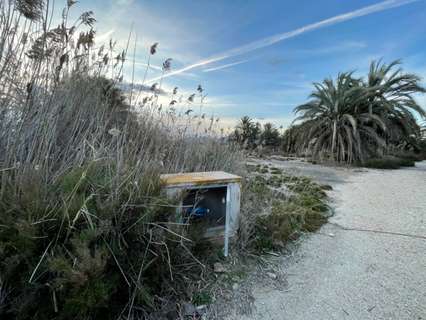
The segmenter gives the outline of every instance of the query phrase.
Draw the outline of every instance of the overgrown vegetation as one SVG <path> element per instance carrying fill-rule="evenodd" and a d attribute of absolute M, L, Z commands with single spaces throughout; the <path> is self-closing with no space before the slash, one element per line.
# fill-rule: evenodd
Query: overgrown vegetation
<path fill-rule="evenodd" d="M 327 196 L 325 190 L 329 190 L 331 186 L 322 186 L 314 182 L 308 177 L 289 175 L 278 168 L 259 165 L 258 167 L 251 167 L 252 174 L 249 176 L 243 196 L 247 197 L 242 203 L 245 214 L 242 218 L 250 221 L 243 221 L 241 231 L 248 232 L 242 237 L 248 249 L 254 249 L 260 252 L 283 249 L 286 243 L 297 238 L 301 232 L 311 232 L 316 230 L 327 221 L 330 212 L 327 203 Z"/>
<path fill-rule="evenodd" d="M 77 2 L 67 0 L 59 26 L 50 26 L 55 10 L 49 1 L 5 0 L 0 4 L 0 319 L 148 319 L 177 318 L 181 312 L 181 301 L 190 301 L 197 306 L 210 303 L 213 297 L 206 288 L 213 264 L 223 259 L 219 251 L 204 242 L 195 241 L 197 236 L 189 226 L 174 215 L 178 199 L 169 199 L 161 192 L 160 173 L 220 170 L 236 173 L 245 172 L 239 148 L 216 134 L 215 126 L 218 119 L 201 114 L 205 94 L 200 84 L 190 96 L 183 97 L 176 87 L 168 93 L 162 86 L 162 79 L 155 84 L 126 82 L 122 71 L 126 63 L 133 62 L 127 51 L 119 50 L 114 41 L 96 47 L 93 12 L 85 12 L 71 25 L 69 17 Z M 237 245 L 242 251 L 259 252 L 278 249 L 301 232 L 315 230 L 326 221 L 328 210 L 324 188 L 306 178 L 289 176 L 279 169 L 260 165 L 246 180 L 243 187 L 242 218 Z M 262 128 L 246 119 L 234 139 L 248 148 L 258 145 L 277 147 L 280 143 L 279 131 L 268 123 Z M 151 70 L 149 66 L 161 48 L 156 42 L 148 49 L 145 76 Z M 224 274 L 225 278 L 242 278 L 242 270 Z M 163 62 L 163 75 L 171 70 L 171 58 Z M 194 114 L 194 105 L 200 108 L 200 114 Z"/>
<path fill-rule="evenodd" d="M 178 99 L 178 88 L 168 93 L 157 84 L 151 85 L 126 83 L 122 73 L 123 65 L 130 60 L 126 51 L 118 51 L 113 41 L 96 49 L 93 12 L 85 12 L 70 26 L 68 16 L 76 1 L 67 1 L 58 27 L 49 26 L 54 11 L 49 1 L 6 1 L 0 2 L 0 319 L 115 319 L 160 318 L 165 316 L 155 311 L 166 310 L 177 316 L 179 300 L 191 300 L 193 294 L 200 291 L 203 275 L 209 271 L 194 242 L 188 238 L 188 226 L 173 219 L 174 203 L 161 193 L 159 173 L 213 170 L 240 171 L 240 155 L 237 149 L 214 136 L 215 119 L 189 113 L 191 105 L 201 103 L 203 90 L 201 86 L 187 98 Z M 148 51 L 148 65 L 159 48 L 155 43 Z M 170 106 L 166 109 L 159 103 L 160 99 L 170 99 Z M 163 63 L 163 74 L 170 70 L 170 59 Z M 123 93 L 119 87 L 128 88 Z"/>

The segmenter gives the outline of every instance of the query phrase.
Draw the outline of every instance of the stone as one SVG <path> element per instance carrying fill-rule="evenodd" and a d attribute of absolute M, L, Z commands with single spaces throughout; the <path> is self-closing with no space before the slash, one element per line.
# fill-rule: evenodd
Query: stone
<path fill-rule="evenodd" d="M 218 263 L 214 263 L 214 272 L 217 273 L 224 273 L 226 272 L 226 268 L 222 265 L 224 264 Z"/>
<path fill-rule="evenodd" d="M 202 315 L 206 313 L 207 311 L 207 305 L 200 305 L 196 307 L 196 308 L 198 315 Z"/>
<path fill-rule="evenodd" d="M 195 315 L 197 311 L 195 306 L 193 304 L 189 303 L 185 303 L 181 306 L 183 307 L 183 312 L 184 316 L 191 316 Z"/>

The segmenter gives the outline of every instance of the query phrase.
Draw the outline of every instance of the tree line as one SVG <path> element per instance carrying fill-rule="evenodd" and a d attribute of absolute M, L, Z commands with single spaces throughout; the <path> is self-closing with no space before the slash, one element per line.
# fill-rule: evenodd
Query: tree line
<path fill-rule="evenodd" d="M 243 148 L 248 149 L 254 149 L 258 147 L 263 146 L 274 148 L 277 148 L 281 145 L 283 136 L 281 134 L 278 128 L 277 128 L 271 123 L 266 123 L 262 126 L 259 122 L 256 122 L 248 116 L 243 116 L 240 120 L 235 129 L 230 136 L 230 140 L 239 143 Z"/>
<path fill-rule="evenodd" d="M 358 77 L 352 72 L 339 73 L 335 79 L 326 79 L 319 83 L 313 83 L 314 88 L 309 101 L 296 107 L 294 111 L 297 116 L 290 127 L 282 135 L 269 123 L 262 128 L 247 117 L 243 117 L 233 133 L 231 138 L 248 148 L 254 148 L 259 145 L 279 146 L 285 154 L 308 155 L 315 159 L 349 163 L 360 162 L 394 153 L 407 151 L 416 152 L 424 152 L 425 142 L 424 125 L 420 124 L 426 119 L 426 113 L 416 100 L 416 96 L 425 93 L 426 89 L 421 83 L 421 78 L 415 74 L 404 72 L 401 66 L 401 62 L 397 60 L 387 64 L 380 61 L 373 61 L 370 65 L 369 71 L 366 77 Z"/>

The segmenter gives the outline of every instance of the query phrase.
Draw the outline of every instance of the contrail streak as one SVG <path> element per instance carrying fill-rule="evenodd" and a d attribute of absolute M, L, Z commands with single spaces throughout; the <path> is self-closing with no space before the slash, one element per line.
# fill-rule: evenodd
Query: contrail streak
<path fill-rule="evenodd" d="M 110 30 L 96 37 L 95 40 L 98 43 L 102 43 L 109 40 L 111 36 L 115 31 L 114 29 L 110 29 Z"/>
<path fill-rule="evenodd" d="M 168 73 L 163 76 L 164 78 L 180 74 L 186 71 L 220 61 L 224 60 L 228 58 L 240 55 L 262 48 L 267 47 L 284 40 L 296 37 L 302 34 L 322 28 L 340 23 L 360 17 L 409 4 L 421 0 L 387 0 L 382 2 L 359 9 L 310 24 L 304 26 L 294 30 L 278 34 L 255 41 L 239 47 L 234 48 L 217 55 L 199 61 L 195 63 Z M 156 77 L 148 81 L 148 83 L 152 83 L 162 78 L 161 77 Z"/>
<path fill-rule="evenodd" d="M 249 61 L 250 61 L 250 59 L 246 59 L 244 60 L 235 62 L 219 66 L 210 68 L 203 70 L 203 72 L 210 72 L 224 69 L 241 64 L 245 63 Z"/>

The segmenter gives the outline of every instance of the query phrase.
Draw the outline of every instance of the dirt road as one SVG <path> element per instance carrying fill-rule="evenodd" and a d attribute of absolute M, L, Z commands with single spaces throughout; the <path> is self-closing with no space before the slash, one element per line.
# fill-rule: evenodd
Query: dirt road
<path fill-rule="evenodd" d="M 283 259 L 282 267 L 287 285 L 280 287 L 260 283 L 253 288 L 254 306 L 252 315 L 235 314 L 228 319 L 324 320 L 363 319 L 426 320 L 426 162 L 417 163 L 416 168 L 410 168 L 390 171 L 376 170 L 352 170 L 325 168 L 304 163 L 275 161 L 273 165 L 282 167 L 296 173 L 307 174 L 323 182 L 327 182 L 333 185 L 334 189 L 330 194 L 336 215 L 319 232 L 307 236 L 293 255 Z"/>

